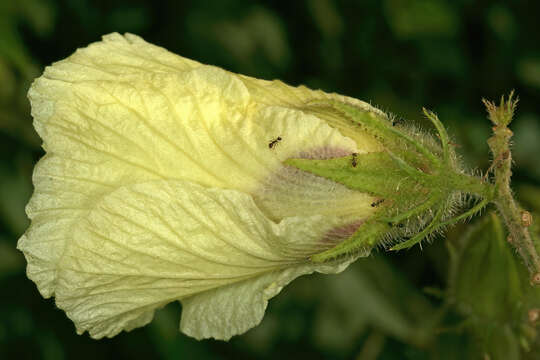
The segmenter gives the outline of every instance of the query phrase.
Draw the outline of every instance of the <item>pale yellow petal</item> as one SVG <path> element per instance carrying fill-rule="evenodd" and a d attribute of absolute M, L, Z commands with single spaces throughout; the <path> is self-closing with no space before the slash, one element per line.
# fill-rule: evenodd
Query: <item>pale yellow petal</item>
<path fill-rule="evenodd" d="M 120 188 L 104 197 L 72 227 L 72 236 L 59 260 L 57 271 L 56 303 L 75 323 L 79 332 L 88 331 L 95 338 L 114 335 L 123 330 L 143 324 L 151 319 L 153 311 L 171 301 L 196 296 L 186 302 L 187 323 L 191 323 L 195 304 L 211 301 L 208 294 L 199 299 L 197 294 L 214 289 L 216 296 L 241 296 L 229 302 L 240 304 L 251 303 L 255 306 L 253 316 L 244 322 L 240 317 L 233 319 L 230 314 L 224 313 L 223 318 L 238 322 L 230 324 L 230 334 L 214 323 L 212 314 L 205 318 L 197 317 L 206 331 L 204 336 L 226 338 L 236 334 L 247 326 L 254 326 L 260 319 L 267 300 L 279 292 L 282 286 L 299 275 L 317 270 L 325 271 L 342 269 L 344 264 L 323 266 L 310 264 L 307 257 L 336 244 L 327 241 L 327 235 L 342 224 L 339 218 L 318 216 L 290 218 L 278 224 L 267 219 L 249 196 L 233 190 L 209 189 L 184 181 L 164 181 L 158 180 Z M 223 294 L 219 289 L 242 282 L 242 295 L 226 289 Z M 232 314 L 239 309 L 228 309 Z"/>
<path fill-rule="evenodd" d="M 57 62 L 52 66 L 47 68 L 44 74 L 49 79 L 70 80 L 75 82 L 84 81 L 107 80 L 115 80 L 117 76 L 145 72 L 166 73 L 187 71 L 203 65 L 195 61 L 184 58 L 174 54 L 161 47 L 148 43 L 138 36 L 131 34 L 121 35 L 116 32 L 103 36 L 102 41 L 90 44 L 88 47 L 79 49 L 67 59 Z"/>
<path fill-rule="evenodd" d="M 324 121 L 295 109 L 278 106 L 263 106 L 252 101 L 243 83 L 231 74 L 216 68 L 204 66 L 181 74 L 142 74 L 119 77 L 114 81 L 88 81 L 52 80 L 44 76 L 34 83 L 29 93 L 37 131 L 44 140 L 44 147 L 49 153 L 93 165 L 105 165 L 110 171 L 104 181 L 113 185 L 118 179 L 122 182 L 166 178 L 188 179 L 205 185 L 239 189 L 250 191 L 282 168 L 282 161 L 291 157 L 320 157 L 342 156 L 354 152 L 368 152 L 369 148 L 358 148 L 356 143 L 328 126 Z M 279 136 L 282 140 L 273 148 L 269 148 L 269 143 Z"/>
<path fill-rule="evenodd" d="M 233 335 L 241 334 L 260 323 L 266 310 L 268 300 L 276 295 L 290 282 L 301 275 L 310 274 L 316 271 L 326 273 L 337 273 L 343 271 L 355 258 L 351 258 L 336 265 L 337 264 L 315 266 L 311 264 L 300 265 L 270 272 L 249 280 L 236 283 L 204 292 L 182 300 L 182 314 L 180 330 L 188 335 L 198 339 L 213 338 L 224 340 L 229 340 Z"/>

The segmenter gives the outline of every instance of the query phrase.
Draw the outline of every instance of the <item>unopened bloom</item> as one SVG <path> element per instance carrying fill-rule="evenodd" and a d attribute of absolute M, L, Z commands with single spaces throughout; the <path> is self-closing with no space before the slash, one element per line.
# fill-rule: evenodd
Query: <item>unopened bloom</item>
<path fill-rule="evenodd" d="M 406 207 L 393 203 L 392 194 L 409 189 L 407 196 L 428 204 L 409 218 L 431 209 L 436 201 L 446 204 L 449 192 L 443 189 L 435 195 L 408 173 L 408 167 L 428 175 L 437 168 L 425 158 L 442 158 L 442 149 L 429 139 L 418 145 L 431 151 L 426 155 L 419 149 L 401 160 L 392 149 L 414 147 L 401 137 L 390 146 L 384 131 L 371 122 L 389 121 L 385 114 L 363 102 L 342 96 L 243 76 L 177 56 L 134 35 L 111 34 L 49 67 L 33 84 L 29 92 L 35 128 L 42 138 L 46 154 L 36 166 L 33 177 L 35 191 L 26 209 L 32 224 L 17 244 L 28 260 L 27 273 L 44 297 L 56 296 L 56 303 L 76 325 L 78 333 L 88 331 L 93 338 L 107 337 L 150 323 L 155 310 L 176 299 L 182 302 L 181 331 L 197 338 L 227 339 L 260 323 L 268 300 L 296 277 L 313 272 L 334 273 L 344 270 L 351 262 L 385 239 L 382 232 L 401 231 L 386 219 Z M 345 246 L 354 233 L 367 235 L 363 246 Z M 361 124 L 346 120 L 346 115 L 367 117 Z M 341 245 L 345 250 L 331 255 Z M 390 209 L 376 217 L 379 209 Z M 360 177 L 355 173 L 367 169 Z"/>

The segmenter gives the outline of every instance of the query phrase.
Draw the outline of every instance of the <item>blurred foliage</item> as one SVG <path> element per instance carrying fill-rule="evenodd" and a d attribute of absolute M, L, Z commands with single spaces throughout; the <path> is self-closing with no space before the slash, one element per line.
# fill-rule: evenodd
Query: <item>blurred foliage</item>
<path fill-rule="evenodd" d="M 528 281 L 528 272 L 512 252 L 504 234 L 503 224 L 496 214 L 492 213 L 468 229 L 462 237 L 454 242 L 448 241 L 451 263 L 449 269 L 449 277 L 446 301 L 465 317 L 456 328 L 467 331 L 475 339 L 475 346 L 472 350 L 471 357 L 477 353 L 487 354 L 491 360 L 505 360 L 520 359 L 521 350 L 527 351 L 528 357 L 536 359 L 540 357 L 540 353 L 536 339 L 536 329 L 537 321 L 534 317 L 540 309 L 540 289 L 531 287 Z"/>
<path fill-rule="evenodd" d="M 540 307 L 540 291 L 530 288 L 523 268 L 507 244 L 502 224 L 491 214 L 475 221 L 471 228 L 461 225 L 428 246 L 394 254 L 381 252 L 352 266 L 345 273 L 335 276 L 310 276 L 297 280 L 270 303 L 262 325 L 226 343 L 209 340 L 198 342 L 177 332 L 180 306 L 174 303 L 159 311 L 150 326 L 98 342 L 75 334 L 73 325 L 51 300 L 43 300 L 24 273 L 25 261 L 14 245 L 29 223 L 23 209 L 32 191 L 31 180 L 32 167 L 42 154 L 40 140 L 33 130 L 26 95 L 30 82 L 48 65 L 112 31 L 133 32 L 180 55 L 260 78 L 279 78 L 287 82 L 342 93 L 368 101 L 427 127 L 419 111 L 423 105 L 436 111 L 454 135 L 465 162 L 470 168 L 486 169 L 489 161 L 486 142 L 490 127 L 479 99 L 497 98 L 514 87 L 521 99 L 515 123 L 515 156 L 514 187 L 525 206 L 540 213 L 540 33 L 538 29 L 539 2 L 522 1 L 408 0 L 355 1 L 307 0 L 292 1 L 212 0 L 200 1 L 84 0 L 0 0 L 0 231 L 0 359 L 251 359 L 294 359 L 304 357 L 315 359 L 539 359 L 540 353 L 536 336 L 538 321 L 530 321 L 531 311 Z"/>

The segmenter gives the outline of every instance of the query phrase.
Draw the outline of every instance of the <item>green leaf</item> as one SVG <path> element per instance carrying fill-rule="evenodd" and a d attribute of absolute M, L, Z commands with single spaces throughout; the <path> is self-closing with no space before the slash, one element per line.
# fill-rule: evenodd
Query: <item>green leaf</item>
<path fill-rule="evenodd" d="M 456 277 L 451 284 L 453 293 L 457 302 L 465 309 L 476 316 L 492 320 L 503 321 L 507 319 L 516 303 L 522 297 L 523 291 L 517 261 L 513 256 L 510 248 L 505 239 L 505 234 L 500 220 L 496 215 L 491 214 L 471 228 L 462 240 L 461 245 L 461 255 L 457 263 L 453 265 L 457 267 Z"/>
<path fill-rule="evenodd" d="M 490 359 L 521 359 L 521 354 L 529 350 L 531 342 L 535 342 L 536 332 L 528 321 L 528 311 L 540 307 L 540 290 L 531 286 L 528 281 L 527 270 L 514 254 L 506 239 L 506 234 L 499 217 L 492 212 L 474 225 L 456 245 L 456 256 L 451 257 L 448 299 L 454 302 L 458 311 L 466 317 L 465 323 L 468 331 L 477 339 L 476 356 L 488 355 Z"/>

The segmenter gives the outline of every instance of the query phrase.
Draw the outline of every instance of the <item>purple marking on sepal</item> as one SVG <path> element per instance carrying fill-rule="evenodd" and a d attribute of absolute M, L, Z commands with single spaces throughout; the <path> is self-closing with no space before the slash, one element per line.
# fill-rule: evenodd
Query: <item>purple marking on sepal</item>
<path fill-rule="evenodd" d="M 348 224 L 342 225 L 332 229 L 325 234 L 322 239 L 321 242 L 324 246 L 328 246 L 332 247 L 347 239 L 353 235 L 360 227 L 364 222 L 364 220 L 357 220 Z"/>

